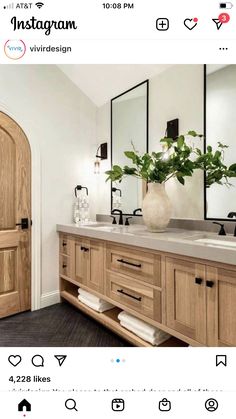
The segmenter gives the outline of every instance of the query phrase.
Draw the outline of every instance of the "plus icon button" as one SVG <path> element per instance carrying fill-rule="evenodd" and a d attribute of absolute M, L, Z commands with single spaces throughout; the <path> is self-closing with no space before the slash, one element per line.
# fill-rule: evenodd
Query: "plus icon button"
<path fill-rule="evenodd" d="M 158 18 L 156 21 L 156 29 L 159 31 L 167 31 L 169 28 L 169 20 L 166 18 Z"/>

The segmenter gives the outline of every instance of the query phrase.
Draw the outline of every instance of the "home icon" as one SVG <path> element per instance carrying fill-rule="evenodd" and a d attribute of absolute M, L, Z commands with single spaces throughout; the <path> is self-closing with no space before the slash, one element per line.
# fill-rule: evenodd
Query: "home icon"
<path fill-rule="evenodd" d="M 18 405 L 18 411 L 22 411 L 20 412 L 25 411 L 30 412 L 31 410 L 31 404 L 25 399 L 23 399 Z"/>

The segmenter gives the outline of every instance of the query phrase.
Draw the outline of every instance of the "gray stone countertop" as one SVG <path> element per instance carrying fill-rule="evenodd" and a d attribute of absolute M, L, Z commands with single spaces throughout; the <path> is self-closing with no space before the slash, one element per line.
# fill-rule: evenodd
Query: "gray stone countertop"
<path fill-rule="evenodd" d="M 90 222 L 92 223 L 78 225 L 74 224 L 57 224 L 57 231 L 70 234 L 109 241 L 114 243 L 140 247 L 146 249 L 161 251 L 186 256 L 198 258 L 206 260 L 234 265 L 236 265 L 236 238 L 231 235 L 223 236 L 219 236 L 215 233 L 201 231 L 172 228 L 168 228 L 164 233 L 155 233 L 149 232 L 145 226 L 136 224 L 128 226 L 122 226 L 99 222 Z"/>

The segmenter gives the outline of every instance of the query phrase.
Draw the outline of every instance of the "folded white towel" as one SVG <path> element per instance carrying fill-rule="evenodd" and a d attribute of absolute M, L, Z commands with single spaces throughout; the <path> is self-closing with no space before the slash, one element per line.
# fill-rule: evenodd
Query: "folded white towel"
<path fill-rule="evenodd" d="M 106 301 L 100 298 L 85 290 L 81 288 L 79 288 L 78 291 L 79 294 L 83 297 L 95 304 L 101 304 L 105 302 L 106 304 Z"/>
<path fill-rule="evenodd" d="M 120 314 L 119 312 L 118 319 L 123 322 L 124 322 L 128 325 L 136 330 L 149 336 L 152 338 L 156 337 L 160 337 L 161 339 L 161 334 L 165 333 L 156 327 L 148 324 L 147 323 L 124 311 L 123 310 Z"/>
<path fill-rule="evenodd" d="M 157 346 L 163 343 L 170 338 L 170 335 L 164 332 L 162 333 L 164 334 L 154 337 L 152 337 L 149 335 L 136 329 L 128 324 L 122 321 L 119 323 L 125 328 L 138 336 L 142 339 L 150 343 L 155 346 Z"/>
<path fill-rule="evenodd" d="M 109 303 L 104 301 L 101 305 L 101 303 L 97 304 L 92 302 L 81 295 L 78 296 L 79 301 L 80 301 L 89 307 L 96 311 L 101 313 L 111 309 L 114 307 L 113 305 Z"/>

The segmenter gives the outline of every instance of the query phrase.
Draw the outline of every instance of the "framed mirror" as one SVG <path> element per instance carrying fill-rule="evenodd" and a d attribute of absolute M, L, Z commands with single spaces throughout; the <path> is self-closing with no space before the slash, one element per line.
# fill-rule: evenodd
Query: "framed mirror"
<path fill-rule="evenodd" d="M 133 147 L 141 154 L 148 152 L 148 120 L 149 114 L 148 110 L 149 94 L 149 82 L 146 80 L 114 98 L 111 101 L 111 164 L 123 166 L 130 163 L 126 156 L 124 155 L 124 151 L 132 150 Z M 130 176 L 124 179 L 121 183 L 117 182 L 112 182 L 111 187 L 111 210 L 115 209 L 120 209 L 126 215 L 133 215 L 133 211 L 141 207 L 143 198 L 146 188 L 141 180 Z M 141 215 L 139 210 L 136 215 Z"/>
<path fill-rule="evenodd" d="M 224 150 L 224 162 L 228 166 L 236 162 L 236 119 L 235 115 L 236 103 L 236 65 L 210 65 L 205 66 L 204 76 L 205 82 L 204 94 L 205 100 L 205 124 L 205 151 L 209 145 L 215 150 L 219 141 L 229 147 Z M 232 217 L 236 217 L 236 178 L 230 178 L 229 181 L 232 186 L 228 187 L 215 183 L 208 188 L 206 186 L 206 177 L 205 180 L 205 194 L 204 205 L 205 219 L 212 219 L 233 220 Z"/>

